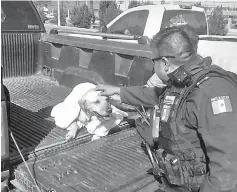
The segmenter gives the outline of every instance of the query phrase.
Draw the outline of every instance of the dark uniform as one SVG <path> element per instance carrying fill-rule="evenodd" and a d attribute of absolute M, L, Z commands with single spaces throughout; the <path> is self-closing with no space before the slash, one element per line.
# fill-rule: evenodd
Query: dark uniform
<path fill-rule="evenodd" d="M 165 171 L 165 175 L 169 184 L 174 184 L 177 191 L 190 191 L 211 192 L 237 192 L 237 82 L 237 76 L 232 74 L 231 78 L 235 81 L 230 82 L 228 78 L 222 78 L 225 76 L 230 77 L 227 72 L 216 67 L 220 72 L 219 74 L 207 75 L 203 78 L 190 90 L 186 93 L 183 88 L 178 88 L 172 85 L 167 87 L 166 90 L 159 88 L 125 87 L 120 90 L 121 101 L 130 104 L 151 107 L 159 103 L 161 110 L 160 121 L 159 150 L 156 152 L 161 154 L 161 166 Z M 196 58 L 187 66 L 187 70 L 192 74 L 194 81 L 204 69 L 208 69 L 212 67 L 209 59 Z M 164 159 L 174 160 L 177 156 L 177 166 L 166 162 Z M 167 158 L 162 158 L 165 150 Z"/>

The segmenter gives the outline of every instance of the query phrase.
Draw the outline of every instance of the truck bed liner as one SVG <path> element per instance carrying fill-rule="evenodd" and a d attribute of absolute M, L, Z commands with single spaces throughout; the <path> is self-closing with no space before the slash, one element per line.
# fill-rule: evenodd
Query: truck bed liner
<path fill-rule="evenodd" d="M 47 79 L 43 77 L 37 76 L 31 76 L 29 77 L 25 77 L 7 78 L 3 81 L 5 85 L 9 90 L 11 103 L 10 106 L 10 127 L 21 150 L 23 154 L 32 152 L 38 148 L 65 140 L 65 135 L 66 131 L 55 127 L 53 120 L 50 117 L 50 113 L 53 106 L 62 101 L 70 93 L 70 89 L 58 85 L 54 82 Z M 11 157 L 13 158 L 18 155 L 15 145 L 11 139 L 10 142 L 10 147 Z"/>
<path fill-rule="evenodd" d="M 39 187 L 45 191 L 70 192 L 114 192 L 118 191 L 123 192 L 130 191 L 136 191 L 149 184 L 155 182 L 154 176 L 147 174 L 147 170 L 151 168 L 151 165 L 147 156 L 140 147 L 141 139 L 134 129 L 117 133 L 112 136 L 105 137 L 99 140 L 93 142 L 89 142 L 68 150 L 63 150 L 56 155 L 49 154 L 42 158 L 40 157 L 27 162 L 36 180 Z M 23 163 L 16 169 L 16 180 L 26 187 L 25 191 L 35 191 L 35 187 Z"/>
<path fill-rule="evenodd" d="M 145 186 L 155 182 L 154 177 L 147 174 L 147 170 L 152 168 L 148 158 L 140 147 L 141 139 L 134 129 L 126 129 L 132 126 L 132 123 L 126 122 L 117 129 L 121 132 L 114 131 L 113 134 L 96 141 L 90 142 L 91 136 L 84 130 L 80 132 L 76 139 L 70 142 L 65 142 L 65 137 L 66 131 L 55 127 L 53 120 L 50 117 L 50 113 L 53 106 L 62 101 L 70 92 L 69 88 L 63 87 L 54 82 L 39 76 L 33 76 L 29 77 L 21 77 L 4 79 L 4 83 L 9 90 L 11 101 L 11 112 L 10 110 L 11 123 L 10 127 L 22 152 L 25 156 L 28 164 L 40 188 L 47 191 L 53 189 L 58 192 L 89 192 L 93 191 L 97 192 L 136 191 Z M 17 165 L 15 172 L 15 181 L 25 186 L 24 192 L 31 192 L 36 191 L 34 184 L 21 160 L 14 144 L 11 139 L 10 143 L 11 149 L 11 161 L 12 165 Z"/>
<path fill-rule="evenodd" d="M 10 118 L 11 120 L 10 127 L 22 153 L 23 153 L 25 157 L 29 158 L 50 153 L 51 154 L 66 148 L 71 148 L 72 146 L 76 146 L 84 142 L 90 141 L 91 135 L 84 129 L 81 130 L 76 139 L 72 142 L 66 142 L 65 137 L 67 131 L 56 127 L 50 115 L 51 110 L 53 106 L 64 100 L 71 90 L 70 88 L 64 87 L 59 85 L 55 82 L 40 76 L 30 76 L 28 77 L 17 77 L 4 79 L 5 86 L 9 89 L 11 102 L 10 107 Z M 19 154 L 11 138 L 10 140 L 11 163 L 14 165 L 19 161 L 21 161 Z M 124 122 L 122 126 L 117 127 L 114 132 L 122 130 L 129 127 L 129 123 Z"/>

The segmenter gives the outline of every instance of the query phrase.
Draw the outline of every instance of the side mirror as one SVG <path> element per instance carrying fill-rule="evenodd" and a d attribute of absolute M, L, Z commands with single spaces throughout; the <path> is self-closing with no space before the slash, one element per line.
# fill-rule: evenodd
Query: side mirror
<path fill-rule="evenodd" d="M 100 27 L 100 32 L 103 33 L 108 33 L 108 30 L 106 26 L 104 25 Z M 107 39 L 107 37 L 103 37 L 103 39 Z"/>
<path fill-rule="evenodd" d="M 108 31 L 108 28 L 106 26 L 102 26 L 100 29 L 100 32 L 105 33 L 109 32 Z"/>
<path fill-rule="evenodd" d="M 58 30 L 55 28 L 54 28 L 50 30 L 49 34 L 58 34 Z"/>
<path fill-rule="evenodd" d="M 144 45 L 150 45 L 151 41 L 147 36 L 141 36 L 136 38 L 138 38 L 138 43 Z"/>

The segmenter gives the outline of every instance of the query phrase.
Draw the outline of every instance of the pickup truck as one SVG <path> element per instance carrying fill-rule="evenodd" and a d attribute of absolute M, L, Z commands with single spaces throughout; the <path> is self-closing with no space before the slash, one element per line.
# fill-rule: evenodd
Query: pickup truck
<path fill-rule="evenodd" d="M 237 57 L 235 55 L 236 45 L 232 43 L 236 41 L 236 37 L 232 36 L 224 37 L 226 36 L 212 36 L 208 35 L 208 31 L 209 31 L 206 14 L 204 9 L 199 7 L 185 5 L 183 4 L 179 5 L 167 4 L 162 5 L 152 5 L 140 6 L 129 9 L 120 14 L 120 15 L 107 24 L 106 28 L 102 30 L 108 34 L 102 34 L 95 30 L 86 32 L 81 29 L 70 28 L 62 26 L 61 27 L 57 26 L 58 32 L 59 34 L 75 37 L 84 37 L 92 39 L 97 39 L 110 38 L 109 41 L 123 42 L 139 44 L 139 38 L 125 38 L 124 36 L 119 38 L 109 34 L 116 34 L 131 35 L 137 37 L 146 37 L 150 39 L 158 32 L 162 29 L 172 26 L 177 25 L 188 24 L 195 28 L 196 32 L 200 37 L 199 47 L 198 51 L 200 55 L 207 56 L 211 56 L 215 64 L 219 65 L 227 70 L 233 71 L 237 73 L 237 66 L 233 63 Z M 226 46 L 229 47 L 228 52 L 224 50 L 226 50 Z"/>
<path fill-rule="evenodd" d="M 136 85 L 144 85 L 152 74 L 152 52 L 149 46 L 139 37 L 136 44 L 127 42 L 138 37 L 133 35 L 98 33 L 96 34 L 106 38 L 96 39 L 81 37 L 76 37 L 58 34 L 46 34 L 45 29 L 32 1 L 2 1 L 2 25 L 1 32 L 2 48 L 2 68 L 1 129 L 1 171 L 2 191 L 7 191 L 8 185 L 24 192 L 37 192 L 41 191 L 48 192 L 87 192 L 94 191 L 98 192 L 119 191 L 148 191 L 149 186 L 154 185 L 159 186 L 154 177 L 146 172 L 152 167 L 149 159 L 141 148 L 142 140 L 136 132 L 133 119 L 129 119 L 123 122 L 107 136 L 95 141 L 91 141 L 91 135 L 83 129 L 73 141 L 66 142 L 65 137 L 66 131 L 56 127 L 50 115 L 52 107 L 65 99 L 75 85 L 83 82 L 100 83 L 123 86 Z M 237 39 L 233 37 L 212 37 L 207 35 L 200 38 L 199 49 L 204 54 L 211 54 L 218 64 L 237 73 L 234 63 L 236 61 Z M 191 18 L 193 12 L 189 9 Z M 119 41 L 114 41 L 115 37 Z"/>
<path fill-rule="evenodd" d="M 152 5 L 140 6 L 129 9 L 125 11 L 115 18 L 109 23 L 106 26 L 106 30 L 104 29 L 103 31 L 108 33 L 115 34 L 119 34 L 139 36 L 145 36 L 151 38 L 159 31 L 164 28 L 176 25 L 189 24 L 195 28 L 198 35 L 208 35 L 208 27 L 205 12 L 203 8 L 193 6 L 181 5 L 165 4 L 163 5 Z M 90 35 L 86 33 L 79 33 L 75 32 L 81 30 L 71 30 L 71 34 L 68 33 L 67 27 L 59 27 L 60 32 L 63 33 L 65 32 L 70 36 L 84 37 L 96 39 L 102 39 L 102 37 L 92 33 Z M 138 41 L 128 41 L 131 43 L 135 43 Z M 121 41 L 121 39 L 118 40 Z"/>

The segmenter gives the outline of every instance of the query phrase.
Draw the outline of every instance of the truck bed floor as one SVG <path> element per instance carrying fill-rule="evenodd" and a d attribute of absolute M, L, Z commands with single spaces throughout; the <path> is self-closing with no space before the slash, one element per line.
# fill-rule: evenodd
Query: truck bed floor
<path fill-rule="evenodd" d="M 50 113 L 53 106 L 62 101 L 69 94 L 70 89 L 61 86 L 45 78 L 38 76 L 33 76 L 29 77 L 23 77 L 4 79 L 4 83 L 9 90 L 11 101 L 11 112 L 10 110 L 11 123 L 10 127 L 22 152 L 27 158 L 27 163 L 39 187 L 45 191 L 70 192 L 111 192 L 140 191 L 141 188 L 155 182 L 154 176 L 147 174 L 147 170 L 152 167 L 147 156 L 140 147 L 141 143 L 141 139 L 134 129 L 126 130 L 108 136 L 96 141 L 90 142 L 91 137 L 85 130 L 78 134 L 77 139 L 71 142 L 65 142 L 65 137 L 66 131 L 55 127 L 53 120 L 50 117 Z M 14 143 L 10 140 L 11 154 L 11 163 L 18 166 L 15 170 L 15 181 L 25 187 L 24 192 L 32 192 L 36 191 L 35 185 L 26 169 L 24 163 L 18 163 L 20 159 Z"/>
<path fill-rule="evenodd" d="M 52 107 L 58 103 L 63 101 L 68 94 L 72 91 L 68 88 L 60 86 L 55 82 L 49 80 L 43 77 L 37 76 L 31 76 L 29 77 L 24 77 L 8 78 L 3 81 L 5 85 L 8 89 L 10 93 L 11 104 L 10 105 L 10 127 L 21 150 L 23 154 L 34 152 L 48 146 L 55 145 L 59 143 L 65 142 L 65 135 L 67 131 L 61 129 L 56 127 L 50 114 Z M 11 138 L 10 143 L 10 150 L 12 159 L 19 156 L 15 146 Z M 87 134 L 84 129 L 79 135 Z"/>
<path fill-rule="evenodd" d="M 77 138 L 70 142 L 66 142 L 65 137 L 67 130 L 63 130 L 55 126 L 54 122 L 50 115 L 53 106 L 63 101 L 70 92 L 71 88 L 64 87 L 59 85 L 55 82 L 40 76 L 31 76 L 29 77 L 20 77 L 4 79 L 4 85 L 9 89 L 11 103 L 10 106 L 10 127 L 20 149 L 24 156 L 28 158 L 32 157 L 34 158 L 42 153 L 52 153 L 52 150 L 55 152 L 67 148 L 79 145 L 90 140 L 92 136 L 84 129 L 81 130 L 77 136 Z M 10 152 L 12 165 L 17 164 L 21 159 L 15 145 L 10 138 Z M 121 123 L 123 124 L 111 130 L 110 134 L 131 127 L 133 120 Z M 47 148 L 53 148 L 51 151 Z"/>

